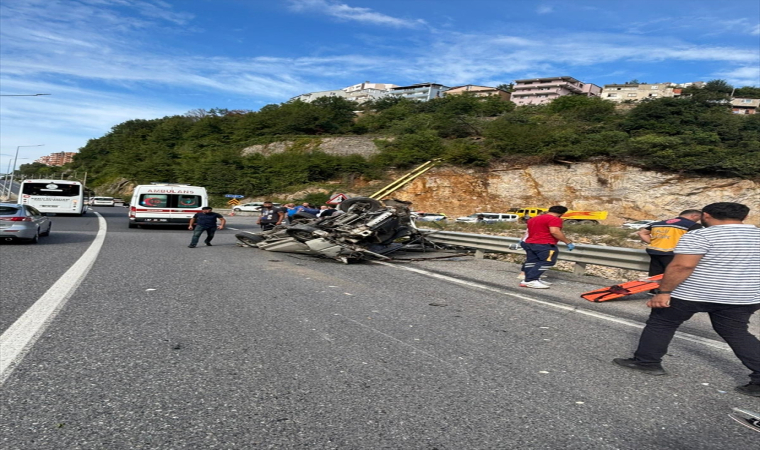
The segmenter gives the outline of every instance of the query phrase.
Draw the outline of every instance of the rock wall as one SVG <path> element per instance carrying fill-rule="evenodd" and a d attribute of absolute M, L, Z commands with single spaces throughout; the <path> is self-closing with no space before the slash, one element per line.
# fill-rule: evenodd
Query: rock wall
<path fill-rule="evenodd" d="M 649 171 L 612 162 L 544 165 L 521 167 L 495 166 L 485 169 L 467 169 L 447 167 L 435 168 L 395 193 L 392 197 L 413 202 L 415 210 L 445 213 L 451 218 L 479 212 L 503 212 L 511 207 L 548 206 L 559 204 L 575 209 L 608 210 L 610 215 L 604 223 L 618 225 L 628 220 L 661 219 L 675 216 L 682 210 L 702 207 L 710 203 L 726 201 L 744 203 L 752 209 L 747 222 L 760 225 L 760 184 L 749 180 L 706 177 L 691 178 L 679 175 Z"/>
<path fill-rule="evenodd" d="M 292 148 L 297 145 L 304 151 L 319 150 L 328 154 L 343 156 L 358 154 L 365 157 L 369 157 L 379 152 L 378 147 L 374 144 L 375 139 L 382 138 L 377 136 L 349 136 L 345 137 L 305 138 L 296 141 L 282 141 L 269 144 L 256 145 L 248 147 L 242 150 L 243 155 L 254 153 L 259 153 L 265 155 L 280 153 Z"/>

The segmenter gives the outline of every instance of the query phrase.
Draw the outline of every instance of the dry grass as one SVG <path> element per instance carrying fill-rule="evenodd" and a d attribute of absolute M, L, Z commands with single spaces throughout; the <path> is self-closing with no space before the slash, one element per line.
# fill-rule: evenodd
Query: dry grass
<path fill-rule="evenodd" d="M 563 227 L 563 230 L 570 239 L 578 243 L 633 248 L 644 248 L 643 243 L 639 240 L 634 231 L 613 226 L 597 224 L 576 224 Z M 418 227 L 468 233 L 497 235 L 515 237 L 522 237 L 526 229 L 526 225 L 514 222 L 503 222 L 491 224 L 469 223 L 461 223 L 444 221 L 436 222 L 418 222 Z"/>

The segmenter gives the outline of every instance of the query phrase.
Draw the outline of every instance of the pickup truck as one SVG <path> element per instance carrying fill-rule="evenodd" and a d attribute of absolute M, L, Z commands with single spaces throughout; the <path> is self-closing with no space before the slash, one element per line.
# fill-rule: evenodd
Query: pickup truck
<path fill-rule="evenodd" d="M 561 216 L 565 224 L 598 224 L 600 220 L 605 220 L 608 215 L 608 211 L 582 211 L 570 210 Z M 549 210 L 547 208 L 529 207 L 531 208 L 526 208 L 512 209 L 508 212 L 518 215 L 520 218 L 524 218 L 526 214 L 532 218 Z"/>

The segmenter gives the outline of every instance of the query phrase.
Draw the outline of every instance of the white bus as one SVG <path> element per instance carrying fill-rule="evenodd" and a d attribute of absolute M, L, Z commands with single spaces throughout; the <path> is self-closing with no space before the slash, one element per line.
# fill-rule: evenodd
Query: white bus
<path fill-rule="evenodd" d="M 81 182 L 77 181 L 34 179 L 35 180 L 22 180 L 18 198 L 18 203 L 31 206 L 43 213 L 72 214 L 82 216 L 87 210 L 84 199 L 84 188 Z"/>

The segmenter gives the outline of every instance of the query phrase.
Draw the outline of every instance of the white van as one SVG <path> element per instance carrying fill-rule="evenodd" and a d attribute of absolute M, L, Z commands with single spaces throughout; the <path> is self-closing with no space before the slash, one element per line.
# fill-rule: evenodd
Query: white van
<path fill-rule="evenodd" d="M 515 214 L 507 213 L 493 213 L 485 212 L 483 213 L 476 213 L 469 216 L 456 218 L 456 222 L 465 223 L 477 223 L 480 216 L 481 222 L 486 224 L 500 222 L 518 222 L 519 216 Z"/>
<path fill-rule="evenodd" d="M 108 206 L 112 207 L 115 205 L 115 201 L 113 197 L 92 197 L 90 200 L 90 206 Z"/>
<path fill-rule="evenodd" d="M 208 206 L 208 197 L 206 189 L 202 187 L 177 184 L 153 184 L 136 186 L 133 192 L 129 212 L 129 228 L 136 228 L 140 225 L 187 225 L 194 214 L 201 212 L 202 207 Z"/>

